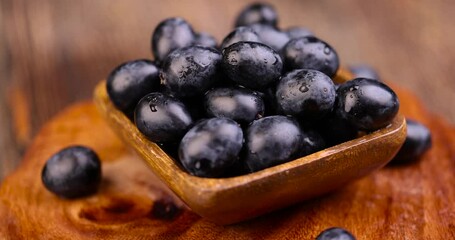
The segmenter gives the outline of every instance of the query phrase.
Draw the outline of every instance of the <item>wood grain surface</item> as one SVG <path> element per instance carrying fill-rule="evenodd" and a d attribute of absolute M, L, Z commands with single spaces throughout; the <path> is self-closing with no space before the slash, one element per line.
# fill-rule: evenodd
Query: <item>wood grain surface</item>
<path fill-rule="evenodd" d="M 152 30 L 161 19 L 172 16 L 181 16 L 191 22 L 196 30 L 210 32 L 220 41 L 232 28 L 236 14 L 251 1 L 235 0 L 230 1 L 184 0 L 161 1 L 153 0 L 106 0 L 92 1 L 88 0 L 70 1 L 42 0 L 38 1 L 16 0 L 0 0 L 0 179 L 17 165 L 25 148 L 44 122 L 70 103 L 89 98 L 96 83 L 103 78 L 119 63 L 136 58 L 151 58 L 149 43 Z M 366 63 L 376 67 L 384 79 L 393 79 L 396 84 L 406 87 L 416 93 L 431 110 L 439 113 L 455 124 L 455 109 L 450 102 L 454 100 L 455 88 L 453 77 L 455 73 L 455 24 L 453 17 L 455 2 L 450 0 L 424 1 L 396 0 L 372 1 L 353 0 L 337 1 L 326 0 L 316 1 L 278 0 L 269 2 L 275 5 L 280 15 L 279 27 L 284 28 L 297 25 L 306 26 L 336 48 L 344 65 Z"/>
<path fill-rule="evenodd" d="M 394 86 L 401 100 L 401 113 L 418 120 L 429 126 L 433 135 L 433 148 L 416 164 L 400 167 L 388 167 L 325 196 L 292 206 L 243 223 L 227 226 L 216 225 L 198 216 L 184 207 L 147 167 L 143 160 L 128 150 L 116 136 L 90 102 L 77 104 L 68 108 L 46 123 L 30 146 L 20 167 L 5 179 L 0 189 L 0 239 L 281 239 L 314 239 L 322 230 L 334 226 L 344 227 L 360 239 L 374 240 L 379 239 L 455 239 L 455 189 L 453 185 L 455 179 L 455 128 L 449 125 L 446 121 L 427 112 L 416 97 Z M 45 162 L 53 153 L 71 144 L 81 144 L 91 147 L 99 154 L 102 161 L 103 179 L 100 190 L 95 195 L 74 200 L 61 199 L 46 190 L 40 180 L 40 172 Z"/>

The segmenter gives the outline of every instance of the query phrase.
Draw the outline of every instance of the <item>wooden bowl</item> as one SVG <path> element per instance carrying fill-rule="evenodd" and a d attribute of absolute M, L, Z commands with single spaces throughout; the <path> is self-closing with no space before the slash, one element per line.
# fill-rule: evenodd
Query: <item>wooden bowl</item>
<path fill-rule="evenodd" d="M 253 218 L 260 215 L 328 192 L 341 186 L 348 182 L 362 177 L 382 167 L 390 161 L 400 148 L 406 137 L 406 125 L 404 117 L 398 114 L 389 126 L 353 140 L 331 147 L 310 155 L 276 166 L 245 175 L 234 177 L 217 179 L 196 177 L 191 175 L 179 167 L 173 159 L 154 143 L 146 139 L 129 119 L 113 105 L 107 94 L 104 80 L 96 87 L 94 96 L 97 107 L 101 113 L 120 137 L 137 151 L 161 180 L 196 213 L 218 224 L 230 224 Z M 345 70 L 340 70 L 335 78 L 335 82 L 342 82 L 352 78 L 350 73 Z"/>

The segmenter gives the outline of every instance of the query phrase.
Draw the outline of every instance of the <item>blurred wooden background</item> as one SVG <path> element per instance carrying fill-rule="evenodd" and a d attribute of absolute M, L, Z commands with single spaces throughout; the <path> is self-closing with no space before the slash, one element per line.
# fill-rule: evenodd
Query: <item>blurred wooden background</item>
<path fill-rule="evenodd" d="M 212 33 L 219 41 L 232 29 L 234 20 L 240 9 L 252 1 L 226 1 L 192 0 L 178 1 L 137 0 L 133 1 L 109 0 L 50 1 L 0 0 L 0 179 L 18 164 L 27 145 L 43 123 L 64 107 L 74 102 L 90 98 L 95 84 L 106 77 L 112 68 L 125 61 L 140 58 L 151 58 L 150 45 L 151 32 L 161 19 L 172 16 L 180 16 L 188 20 L 196 30 Z M 308 27 L 337 50 L 343 65 L 365 63 L 374 66 L 383 78 L 405 87 L 416 93 L 430 109 L 455 123 L 455 109 L 451 104 L 455 97 L 455 38 L 454 1 L 397 1 L 393 0 L 375 1 L 349 0 L 343 1 L 278 0 L 270 2 L 277 8 L 280 18 L 279 26 L 283 28 L 300 25 Z"/>

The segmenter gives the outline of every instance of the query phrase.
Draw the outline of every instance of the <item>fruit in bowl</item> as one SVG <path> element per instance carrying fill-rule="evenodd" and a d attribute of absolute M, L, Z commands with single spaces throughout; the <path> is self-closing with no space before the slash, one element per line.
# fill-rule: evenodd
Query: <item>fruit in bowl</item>
<path fill-rule="evenodd" d="M 147 70 L 140 74 L 126 69 L 132 62 L 123 63 L 113 71 L 106 82 L 101 82 L 95 90 L 95 99 L 98 107 L 115 131 L 144 158 L 151 168 L 193 211 L 218 223 L 234 223 L 328 192 L 348 182 L 366 175 L 383 166 L 394 156 L 404 141 L 406 125 L 403 117 L 398 114 L 399 101 L 392 89 L 380 82 L 362 78 L 353 79 L 350 72 L 339 67 L 339 58 L 334 47 L 312 35 L 288 33 L 277 28 L 277 17 L 270 19 L 271 6 L 255 6 L 245 9 L 238 19 L 239 27 L 226 37 L 220 49 L 201 45 L 198 36 L 189 23 L 180 18 L 167 19 L 159 24 L 152 36 L 152 45 L 155 61 L 149 61 L 144 65 Z M 123 88 L 115 87 L 120 72 Z M 156 71 L 151 69 L 159 69 L 160 84 L 156 85 Z M 125 99 L 128 103 L 122 104 L 120 96 L 135 96 Z M 130 109 L 126 106 L 136 105 L 133 115 Z M 255 19 L 251 18 L 254 14 L 265 15 Z M 138 93 L 147 88 L 149 93 Z M 129 93 L 123 93 L 129 89 L 136 89 Z M 145 95 L 140 99 L 135 97 L 140 94 Z"/>

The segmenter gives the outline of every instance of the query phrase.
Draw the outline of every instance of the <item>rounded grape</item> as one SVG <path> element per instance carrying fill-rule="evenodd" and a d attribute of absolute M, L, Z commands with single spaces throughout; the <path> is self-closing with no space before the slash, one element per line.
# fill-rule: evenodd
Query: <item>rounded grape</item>
<path fill-rule="evenodd" d="M 263 44 L 255 42 L 238 42 L 223 50 L 223 62 L 222 60 L 223 67 L 228 77 L 233 81 L 243 86 L 248 87 L 254 90 L 258 90 L 263 89 L 277 81 L 280 77 L 283 65 L 281 58 L 273 49 Z"/>
<path fill-rule="evenodd" d="M 184 104 L 171 96 L 161 93 L 150 93 L 140 100 L 135 110 L 135 118 L 134 116 L 135 123 L 139 131 L 150 140 L 157 143 L 165 143 L 179 141 L 193 122 L 191 117 Z"/>
<path fill-rule="evenodd" d="M 301 69 L 310 69 L 317 70 L 322 72 L 332 78 L 336 73 L 339 67 L 339 60 L 338 55 L 334 49 L 327 43 L 313 36 L 291 39 L 283 49 L 283 54 L 286 70 Z"/>
<path fill-rule="evenodd" d="M 233 165 L 238 159 L 243 142 L 243 132 L 236 122 L 230 119 L 224 118 L 211 118 L 199 122 L 185 134 L 181 142 L 179 148 L 179 155 L 181 163 L 186 170 L 193 175 L 203 177 L 217 177 L 223 175 L 227 169 Z"/>
<path fill-rule="evenodd" d="M 68 198 L 74 198 L 81 197 L 95 193 L 98 189 L 101 182 L 101 163 L 97 154 L 90 148 L 83 146 L 71 146 L 61 150 L 49 158 L 42 171 L 41 178 L 45 187 L 50 191 L 61 197 Z"/>
<path fill-rule="evenodd" d="M 363 78 L 358 78 L 344 83 L 340 85 L 337 91 L 337 103 L 335 111 L 338 117 L 345 120 L 358 129 L 364 131 L 373 131 L 386 126 L 390 123 L 397 113 L 399 108 L 399 103 L 398 98 L 394 91 L 386 85 L 375 80 Z"/>

